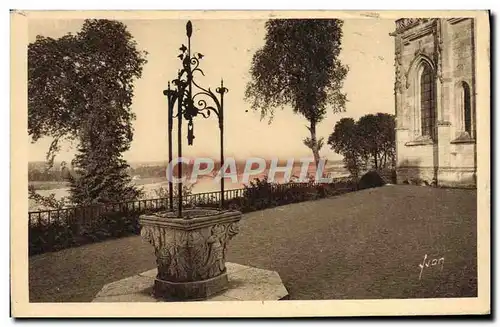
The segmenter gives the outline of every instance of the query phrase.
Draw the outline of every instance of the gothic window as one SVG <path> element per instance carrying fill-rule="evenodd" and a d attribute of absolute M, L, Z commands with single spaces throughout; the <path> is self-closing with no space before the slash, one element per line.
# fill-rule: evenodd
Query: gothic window
<path fill-rule="evenodd" d="M 435 96 L 434 83 L 433 78 L 432 71 L 428 64 L 424 63 L 421 71 L 420 80 L 420 105 L 421 135 L 430 137 L 431 139 L 434 138 L 435 122 L 436 119 L 435 114 Z"/>
<path fill-rule="evenodd" d="M 468 133 L 472 138 L 473 134 L 473 119 L 471 103 L 470 89 L 467 83 L 463 82 L 462 85 L 463 106 L 462 111 L 463 109 L 464 123 L 464 131 Z"/>
<path fill-rule="evenodd" d="M 456 90 L 455 88 L 457 102 L 456 103 L 455 119 L 456 125 L 456 137 L 463 140 L 468 139 L 474 139 L 476 135 L 475 118 L 475 113 L 471 91 L 469 84 L 464 81 L 459 82 L 461 83 L 456 84 Z"/>

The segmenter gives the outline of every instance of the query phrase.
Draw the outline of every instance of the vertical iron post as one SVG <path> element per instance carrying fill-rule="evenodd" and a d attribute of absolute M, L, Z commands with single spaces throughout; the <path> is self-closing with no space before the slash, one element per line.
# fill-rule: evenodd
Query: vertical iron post
<path fill-rule="evenodd" d="M 173 157 L 172 141 L 173 121 L 173 108 L 175 104 L 175 99 L 173 96 L 173 92 L 170 88 L 170 81 L 168 84 L 167 96 L 168 102 L 168 163 L 169 171 L 167 172 L 171 176 L 167 176 L 169 180 L 168 184 L 169 198 L 169 208 L 173 213 L 173 184 L 172 180 L 173 174 L 173 170 L 171 165 Z"/>
<path fill-rule="evenodd" d="M 194 138 L 194 131 L 193 118 L 199 115 L 204 118 L 208 118 L 211 112 L 217 114 L 220 132 L 220 154 L 221 170 L 224 165 L 224 124 L 223 111 L 224 93 L 228 92 L 228 89 L 224 87 L 222 79 L 220 86 L 216 88 L 216 93 L 220 94 L 220 100 L 217 96 L 210 88 L 207 89 L 200 86 L 194 81 L 193 73 L 197 72 L 204 75 L 203 71 L 199 67 L 200 61 L 204 56 L 200 53 L 194 53 L 192 58 L 191 47 L 192 24 L 189 20 L 186 25 L 186 33 L 188 40 L 188 46 L 182 45 L 179 49 L 182 53 L 177 56 L 182 62 L 183 69 L 179 70 L 177 79 L 173 80 L 175 86 L 175 90 L 170 90 L 170 82 L 168 89 L 164 91 L 164 95 L 168 96 L 169 112 L 168 110 L 169 165 L 172 164 L 173 157 L 172 144 L 173 118 L 177 117 L 178 132 L 177 137 L 177 156 L 178 160 L 177 164 L 178 204 L 178 217 L 182 218 L 182 212 L 183 198 L 182 189 L 183 185 L 182 180 L 183 176 L 182 157 L 182 122 L 183 118 L 188 121 L 187 130 L 188 145 L 192 145 Z M 224 208 L 225 195 L 224 182 L 225 172 L 221 171 L 221 186 L 220 209 Z M 169 200 L 170 204 L 169 209 L 173 212 L 173 183 L 170 177 L 169 184 Z M 174 115 L 174 111 L 175 101 L 177 101 L 177 116 Z M 173 175 L 173 169 L 170 165 L 169 173 Z M 212 100 L 213 104 L 208 103 Z M 195 91 L 193 95 L 193 86 Z"/>
<path fill-rule="evenodd" d="M 224 93 L 225 93 L 223 84 L 223 80 L 221 78 L 220 97 L 221 97 L 220 104 L 219 116 L 220 142 L 220 150 L 221 172 L 221 192 L 220 209 L 223 210 L 224 206 L 224 193 L 225 171 L 223 170 L 224 164 L 224 150 L 223 152 L 224 146 L 223 148 L 224 140 L 224 129 L 223 120 L 224 122 L 223 113 L 223 107 Z"/>
<path fill-rule="evenodd" d="M 179 158 L 182 158 L 182 103 L 182 99 L 183 87 L 178 86 L 177 90 L 178 94 L 178 108 L 177 115 L 178 129 L 177 144 L 178 142 L 177 156 L 178 160 L 177 165 L 178 176 L 176 177 L 180 180 L 176 183 L 178 183 L 178 217 L 181 218 L 182 216 L 182 182 L 180 179 L 182 179 L 182 163 Z"/>

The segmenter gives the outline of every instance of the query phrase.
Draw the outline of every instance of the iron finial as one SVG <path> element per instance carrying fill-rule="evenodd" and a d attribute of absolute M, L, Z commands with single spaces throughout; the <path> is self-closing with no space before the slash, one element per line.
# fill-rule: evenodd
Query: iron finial
<path fill-rule="evenodd" d="M 191 21 L 188 21 L 186 25 L 186 33 L 189 39 L 191 37 L 192 33 L 192 25 Z"/>
<path fill-rule="evenodd" d="M 170 81 L 168 81 L 168 85 L 167 90 L 164 90 L 163 93 L 165 96 L 168 96 L 171 89 L 170 86 Z"/>

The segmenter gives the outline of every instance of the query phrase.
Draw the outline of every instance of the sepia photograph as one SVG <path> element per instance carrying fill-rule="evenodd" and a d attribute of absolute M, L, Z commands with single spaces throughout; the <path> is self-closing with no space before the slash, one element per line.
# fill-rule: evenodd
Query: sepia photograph
<path fill-rule="evenodd" d="M 12 11 L 11 50 L 12 119 L 11 158 L 11 290 L 14 316 L 175 316 L 336 316 L 490 314 L 490 20 L 488 11 L 286 12 L 160 12 Z"/>

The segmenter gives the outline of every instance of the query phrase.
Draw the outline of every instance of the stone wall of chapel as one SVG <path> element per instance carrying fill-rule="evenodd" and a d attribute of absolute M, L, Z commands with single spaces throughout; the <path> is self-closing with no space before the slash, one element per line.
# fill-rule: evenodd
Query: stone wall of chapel
<path fill-rule="evenodd" d="M 404 145 L 405 141 L 399 148 L 397 164 L 401 166 L 412 167 L 432 167 L 435 165 L 434 158 L 433 146 L 429 145 L 409 146 Z"/>
<path fill-rule="evenodd" d="M 473 39 L 473 22 L 470 18 L 451 25 L 451 47 L 453 51 L 453 77 L 457 80 L 466 80 L 470 85 L 472 84 L 473 68 L 473 52 L 474 48 Z"/>
<path fill-rule="evenodd" d="M 466 82 L 470 88 L 471 92 L 471 106 L 475 108 L 474 88 L 475 84 L 474 77 L 474 50 L 473 23 L 473 19 L 466 19 L 454 24 L 450 24 L 451 34 L 449 45 L 452 50 L 452 54 L 448 68 L 451 69 L 451 74 L 453 82 L 452 95 L 449 103 L 450 117 L 450 121 L 452 125 L 452 138 L 458 137 L 460 130 L 457 117 L 460 113 L 461 109 L 459 105 L 458 100 L 462 91 L 461 86 L 461 82 Z"/>
<path fill-rule="evenodd" d="M 452 100 L 449 104 L 450 111 L 451 133 L 451 140 L 455 139 L 461 132 L 457 117 L 461 111 L 458 100 L 462 91 L 461 86 L 461 82 L 465 82 L 469 85 L 471 92 L 471 108 L 475 107 L 474 54 L 475 50 L 474 46 L 473 19 L 465 19 L 455 23 L 449 23 L 451 29 L 449 45 L 452 50 L 452 54 L 449 67 L 451 66 L 452 76 L 453 81 Z M 476 167 L 475 156 L 475 144 L 471 143 L 464 143 L 462 144 L 450 144 L 449 148 L 450 156 L 450 166 L 459 168 Z"/>
<path fill-rule="evenodd" d="M 460 84 L 464 80 L 473 91 L 474 58 L 473 19 L 468 19 L 452 22 L 442 19 L 443 36 L 441 64 L 443 81 L 440 89 L 441 97 L 436 109 L 440 109 L 442 113 L 438 120 L 451 123 L 451 138 L 456 137 L 458 132 L 457 125 L 457 111 L 459 110 L 457 100 L 461 91 Z M 422 24 L 426 31 L 418 33 L 420 27 L 415 27 L 414 36 L 405 36 L 401 41 L 401 66 L 403 85 L 400 95 L 397 111 L 398 127 L 412 129 L 412 122 L 415 105 L 415 99 L 412 90 L 412 66 L 418 53 L 429 58 L 437 70 L 437 64 L 435 60 L 436 40 L 432 23 Z M 471 92 L 472 96 L 471 106 L 475 106 L 474 92 Z"/>
<path fill-rule="evenodd" d="M 474 28 L 472 19 L 457 19 L 426 20 L 415 23 L 410 22 L 408 28 L 399 29 L 399 24 L 394 34 L 396 50 L 396 80 L 395 87 L 397 127 L 396 134 L 396 146 L 398 173 L 398 181 L 402 182 L 419 178 L 429 182 L 436 177 L 440 185 L 462 185 L 466 186 L 475 184 L 476 160 L 475 156 L 476 146 L 474 142 L 453 142 L 461 132 L 457 117 L 461 112 L 460 102 L 461 82 L 465 82 L 469 85 L 471 94 L 471 108 L 475 108 Z M 417 57 L 429 59 L 436 73 L 436 105 L 438 140 L 437 144 L 415 144 L 414 118 L 417 99 L 413 90 L 415 61 Z"/>
<path fill-rule="evenodd" d="M 412 91 L 413 85 L 412 76 L 412 68 L 416 62 L 415 59 L 419 53 L 420 54 L 428 58 L 434 64 L 433 60 L 435 48 L 434 40 L 434 36 L 432 33 L 432 29 L 429 28 L 424 34 L 419 34 L 409 38 L 401 40 L 401 68 L 404 73 L 403 80 L 403 86 L 401 92 L 401 101 L 399 118 L 401 121 L 399 127 L 409 128 L 413 133 L 413 121 L 414 103 L 415 99 Z M 430 22 L 426 25 L 429 26 Z"/>

